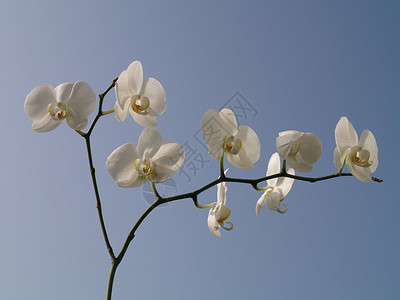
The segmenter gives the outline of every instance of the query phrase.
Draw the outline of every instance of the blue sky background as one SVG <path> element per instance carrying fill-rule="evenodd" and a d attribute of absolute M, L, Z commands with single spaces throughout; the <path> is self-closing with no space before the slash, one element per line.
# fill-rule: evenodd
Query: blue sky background
<path fill-rule="evenodd" d="M 235 227 L 217 240 L 207 228 L 207 210 L 196 209 L 190 200 L 175 201 L 152 212 L 139 229 L 116 275 L 112 299 L 400 299 L 400 237 L 398 177 L 400 65 L 400 3 L 396 1 L 311 1 L 2 1 L 0 12 L 2 109 L 0 113 L 2 144 L 0 219 L 0 300 L 104 299 L 110 263 L 99 225 L 83 139 L 65 124 L 50 133 L 37 133 L 31 130 L 31 120 L 24 114 L 23 105 L 27 94 L 37 85 L 47 82 L 55 86 L 65 82 L 86 81 L 99 94 L 134 60 L 142 61 L 145 76 L 158 79 L 166 89 L 168 106 L 157 127 L 165 139 L 189 144 L 205 162 L 188 161 L 180 175 L 176 174 L 170 181 L 180 194 L 194 190 L 217 178 L 218 167 L 195 137 L 203 113 L 209 109 L 246 103 L 252 105 L 251 113 L 239 120 L 258 132 L 262 147 L 261 158 L 252 171 L 228 170 L 231 177 L 258 178 L 264 175 L 278 132 L 291 129 L 316 133 L 322 141 L 323 153 L 310 176 L 333 174 L 334 129 L 341 116 L 347 116 L 359 134 L 365 129 L 373 131 L 379 146 L 379 166 L 374 175 L 385 182 L 364 184 L 353 178 L 341 178 L 313 184 L 297 181 L 285 201 L 289 209 L 283 216 L 263 207 L 259 217 L 255 217 L 255 204 L 261 193 L 243 184 L 228 184 L 228 204 L 232 211 L 230 218 Z M 112 114 L 101 119 L 92 136 L 92 145 L 106 224 L 114 251 L 118 253 L 130 229 L 148 205 L 146 189 L 120 189 L 105 171 L 105 159 L 116 148 L 127 141 L 136 144 L 142 128 L 131 119 L 119 124 Z M 216 187 L 201 195 L 200 203 L 208 203 L 216 200 Z M 105 100 L 104 109 L 111 109 L 116 101 L 113 90 Z M 195 174 L 191 168 L 196 162 L 199 169 Z"/>

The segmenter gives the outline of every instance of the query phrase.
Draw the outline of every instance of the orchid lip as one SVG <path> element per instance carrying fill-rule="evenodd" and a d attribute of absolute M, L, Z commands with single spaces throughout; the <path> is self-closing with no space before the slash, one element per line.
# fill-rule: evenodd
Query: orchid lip
<path fill-rule="evenodd" d="M 138 95 L 134 96 L 132 96 L 132 109 L 137 113 L 142 115 L 146 115 L 149 114 L 150 110 L 150 102 L 149 98 L 144 96 Z"/>
<path fill-rule="evenodd" d="M 240 150 L 242 147 L 242 141 L 238 138 L 233 137 L 235 136 L 230 136 L 226 137 L 224 142 L 223 144 L 223 148 L 224 152 L 230 153 L 230 154 L 234 155 L 238 154 Z"/>
<path fill-rule="evenodd" d="M 151 159 L 146 159 L 146 158 L 142 160 L 138 159 L 137 158 L 134 162 L 134 166 L 135 168 L 139 174 L 139 175 L 144 176 L 149 175 L 153 170 L 153 164 Z"/>
<path fill-rule="evenodd" d="M 66 105 L 64 103 L 58 102 L 55 106 L 54 103 L 50 103 L 47 108 L 47 110 L 53 120 L 62 120 L 66 118 L 68 113 L 68 109 Z"/>
<path fill-rule="evenodd" d="M 370 152 L 368 150 L 364 149 L 360 146 L 358 146 L 353 150 L 354 152 L 354 154 L 352 156 L 352 162 L 356 165 L 362 167 L 367 167 L 371 166 L 373 162 L 371 161 L 369 161 L 370 156 Z"/>

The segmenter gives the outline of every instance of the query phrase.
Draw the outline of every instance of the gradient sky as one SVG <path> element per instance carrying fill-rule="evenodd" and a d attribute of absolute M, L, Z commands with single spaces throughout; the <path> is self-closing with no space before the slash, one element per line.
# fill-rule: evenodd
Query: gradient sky
<path fill-rule="evenodd" d="M 397 169 L 399 158 L 400 26 L 398 1 L 311 1 L 71 1 L 2 1 L 0 12 L 2 108 L 0 115 L 2 143 L 0 218 L 0 300 L 104 299 L 110 262 L 100 229 L 83 139 L 64 123 L 50 133 L 35 133 L 22 107 L 26 96 L 37 84 L 48 83 L 56 86 L 64 82 L 86 81 L 99 94 L 134 60 L 142 61 L 145 77 L 154 77 L 162 83 L 167 94 L 167 110 L 159 119 L 158 129 L 165 139 L 189 144 L 205 162 L 187 161 L 181 174 L 173 175 L 169 185 L 160 185 L 160 192 L 183 193 L 193 191 L 218 177 L 218 162 L 212 161 L 197 138 L 201 117 L 208 109 L 244 105 L 251 110 L 238 121 L 250 126 L 258 133 L 263 152 L 253 171 L 241 171 L 227 164 L 230 176 L 248 178 L 264 177 L 270 155 L 275 152 L 275 139 L 279 132 L 290 129 L 316 133 L 322 141 L 323 153 L 310 176 L 322 176 L 336 172 L 333 162 L 334 129 L 340 117 L 347 116 L 359 134 L 365 129 L 372 131 L 378 142 L 379 166 L 374 176 L 384 179 L 383 183 L 363 183 L 349 176 L 313 184 L 297 181 L 285 201 L 289 210 L 284 216 L 263 207 L 259 217 L 255 217 L 255 203 L 262 194 L 243 184 L 228 184 L 228 203 L 234 228 L 217 239 L 209 231 L 207 224 L 208 210 L 197 210 L 189 199 L 177 201 L 154 210 L 139 229 L 116 275 L 113 299 L 390 299 L 400 299 L 400 229 Z M 105 171 L 105 160 L 114 149 L 126 142 L 136 144 L 142 128 L 131 119 L 118 123 L 112 114 L 100 120 L 92 136 L 93 153 L 107 228 L 114 251 L 118 253 L 130 229 L 150 203 L 146 188 L 120 189 Z M 200 195 L 201 204 L 216 200 L 216 187 Z M 106 98 L 104 108 L 111 109 L 116 101 L 113 90 Z M 190 169 L 196 162 L 199 170 Z"/>

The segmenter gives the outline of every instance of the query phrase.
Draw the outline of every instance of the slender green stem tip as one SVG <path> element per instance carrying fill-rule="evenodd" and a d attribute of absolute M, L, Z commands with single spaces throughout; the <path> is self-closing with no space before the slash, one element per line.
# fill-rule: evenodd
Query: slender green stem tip
<path fill-rule="evenodd" d="M 114 109 L 113 109 L 106 111 L 102 111 L 102 115 L 106 115 L 110 114 L 114 112 Z"/>

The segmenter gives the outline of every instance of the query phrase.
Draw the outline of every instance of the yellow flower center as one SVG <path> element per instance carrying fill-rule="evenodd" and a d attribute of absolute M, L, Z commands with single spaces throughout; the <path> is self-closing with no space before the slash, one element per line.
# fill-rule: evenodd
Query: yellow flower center
<path fill-rule="evenodd" d="M 147 158 L 146 158 L 142 160 L 140 159 L 136 159 L 134 162 L 134 166 L 138 173 L 142 176 L 146 176 L 150 174 L 152 172 L 153 168 L 153 164 L 151 159 Z"/>
<path fill-rule="evenodd" d="M 143 115 L 147 115 L 150 111 L 150 102 L 149 98 L 139 95 L 137 95 L 132 97 L 132 109 L 137 113 Z"/>
<path fill-rule="evenodd" d="M 68 111 L 67 107 L 64 103 L 58 102 L 57 104 L 53 103 L 50 103 L 47 108 L 48 112 L 53 120 L 62 120 L 66 118 L 67 116 Z"/>
<path fill-rule="evenodd" d="M 232 137 L 234 136 L 230 136 L 226 138 L 223 144 L 223 148 L 224 152 L 230 153 L 230 154 L 234 155 L 238 154 L 240 150 L 242 147 L 242 141 L 238 138 Z"/>

